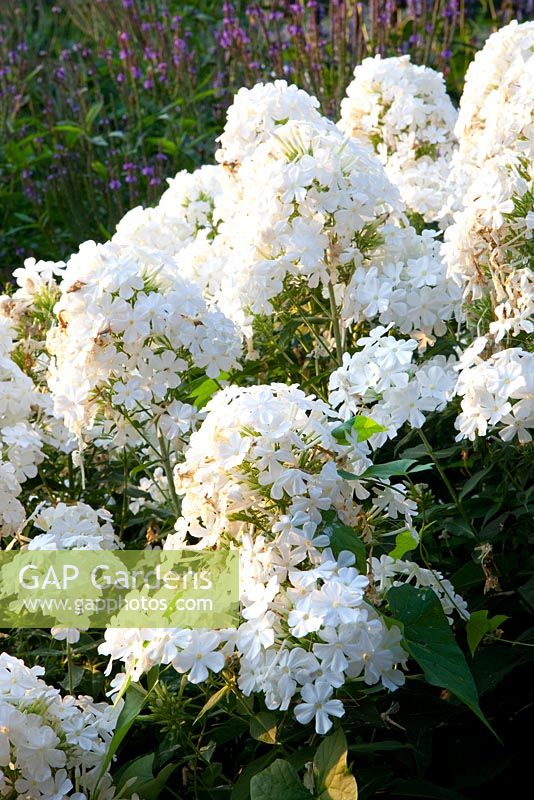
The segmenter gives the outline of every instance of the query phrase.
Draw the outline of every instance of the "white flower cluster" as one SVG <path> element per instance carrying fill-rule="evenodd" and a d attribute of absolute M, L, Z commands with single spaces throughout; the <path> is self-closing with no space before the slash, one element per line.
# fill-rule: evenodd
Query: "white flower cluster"
<path fill-rule="evenodd" d="M 192 173 L 183 170 L 168 181 L 169 187 L 163 194 L 157 206 L 153 208 L 136 207 L 125 214 L 117 226 L 112 242 L 146 264 L 146 268 L 159 269 L 162 261 L 172 267 L 174 257 L 187 248 L 201 250 L 201 245 L 210 241 L 216 233 L 221 214 L 218 210 L 218 203 L 232 183 L 227 171 L 220 166 L 204 165 Z"/>
<path fill-rule="evenodd" d="M 369 254 L 364 265 L 355 269 L 343 298 L 342 318 L 346 326 L 363 321 L 374 321 L 384 325 L 394 325 L 402 334 L 423 335 L 424 341 L 432 341 L 432 334 L 440 336 L 446 332 L 446 320 L 460 319 L 461 289 L 452 281 L 446 277 L 444 266 L 439 252 L 440 244 L 433 231 L 425 231 L 419 236 L 412 227 L 402 228 L 389 224 L 382 229 L 383 242 Z"/>
<path fill-rule="evenodd" d="M 29 306 L 34 302 L 36 297 L 46 292 L 55 290 L 57 284 L 57 280 L 62 274 L 65 266 L 64 262 L 57 262 L 37 260 L 32 257 L 24 260 L 24 266 L 13 271 L 13 275 L 18 286 L 10 299 L 20 306 Z"/>
<path fill-rule="evenodd" d="M 117 306 L 120 298 L 132 305 L 143 288 L 142 277 L 160 283 L 164 296 L 176 276 L 200 286 L 210 309 L 213 302 L 251 339 L 253 317 L 272 314 L 284 297 L 284 290 L 303 286 L 310 297 L 315 293 L 328 302 L 330 285 L 347 325 L 376 317 L 402 325 L 402 331 L 422 330 L 428 335 L 444 332 L 444 321 L 458 315 L 459 289 L 447 276 L 430 231 L 421 237 L 405 225 L 404 207 L 397 190 L 368 146 L 347 138 L 333 123 L 318 113 L 316 99 L 282 80 L 241 90 L 230 108 L 217 157 L 221 164 L 177 175 L 155 209 L 134 208 L 122 219 L 110 244 L 96 247 L 88 242 L 69 260 L 62 285 L 63 295 L 57 308 L 62 335 L 69 324 L 68 342 L 86 341 L 91 372 L 99 371 L 102 356 L 92 343 L 109 335 L 109 309 L 98 315 L 99 305 L 111 295 Z M 59 359 L 53 371 L 52 386 L 58 411 L 66 411 L 71 425 L 87 427 L 89 421 L 74 420 L 72 407 L 83 401 L 71 386 L 72 400 L 65 399 L 66 387 L 54 378 L 63 363 L 75 363 L 75 352 Z M 123 391 L 133 405 L 150 401 L 135 378 Z M 140 303 L 132 330 L 122 333 L 141 341 L 145 333 L 141 316 L 145 309 Z M 49 342 L 52 350 L 65 348 L 65 335 Z M 99 326 L 88 328 L 87 309 L 98 318 Z M 84 374 L 90 391 L 94 391 L 93 375 Z M 128 271 L 137 277 L 139 285 L 132 285 Z M 381 303 L 370 302 L 377 293 Z M 123 369 L 135 367 L 129 360 Z"/>
<path fill-rule="evenodd" d="M 534 67 L 534 22 L 512 23 L 491 35 L 468 69 L 456 130 L 459 142 L 454 171 L 459 183 L 457 206 L 453 224 L 446 230 L 443 251 L 449 275 L 463 286 L 467 317 L 477 324 L 477 333 L 486 333 L 484 340 L 476 341 L 462 360 L 466 367 L 460 374 L 457 392 L 462 396 L 462 413 L 458 419 L 459 438 L 484 435 L 491 426 L 504 422 L 499 435 L 508 440 L 517 435 L 522 442 L 531 439 L 528 430 L 533 424 L 531 405 L 531 355 L 522 349 L 523 340 L 534 331 L 534 274 L 532 269 L 534 214 L 534 86 L 532 78 Z M 479 356 L 485 350 L 486 356 L 496 353 L 483 364 Z M 470 360 L 473 352 L 476 357 L 474 364 Z M 510 372 L 506 380 L 504 373 L 508 368 Z"/>
<path fill-rule="evenodd" d="M 354 495 L 356 490 L 364 499 L 370 495 L 364 488 L 347 482 L 338 473 L 339 466 L 362 472 L 369 463 L 366 445 L 355 440 L 341 445 L 331 432 L 340 422 L 326 404 L 294 387 L 278 384 L 240 389 L 234 386 L 218 393 L 207 406 L 207 416 L 185 451 L 185 461 L 176 468 L 177 491 L 183 495 L 182 517 L 176 522 L 176 533 L 167 538 L 165 549 L 186 548 L 189 536 L 198 542 L 191 547 L 237 547 L 240 555 L 240 593 L 242 622 L 238 628 L 224 631 L 127 631 L 109 628 L 101 652 L 124 661 L 129 672 L 137 676 L 156 663 L 170 663 L 196 684 L 222 669 L 228 657 L 239 655 L 239 686 L 245 694 L 262 691 L 268 707 L 286 709 L 296 699 L 295 716 L 303 723 L 315 718 L 317 731 L 324 734 L 331 726 L 330 716 L 340 716 L 344 711 L 341 702 L 332 698 L 333 691 L 350 678 L 359 678 L 370 685 L 380 682 L 391 690 L 405 682 L 400 667 L 406 660 L 398 627 L 387 627 L 373 605 L 364 598 L 369 579 L 355 567 L 355 555 L 345 550 L 335 559 L 331 547 L 336 525 L 353 524 L 355 540 L 363 508 Z M 410 525 L 416 505 L 405 497 L 405 487 L 377 491 L 372 504 L 374 526 L 398 526 L 397 516 L 404 518 L 400 531 Z"/>
<path fill-rule="evenodd" d="M 21 529 L 25 519 L 25 511 L 18 498 L 21 492 L 21 484 L 37 475 L 37 467 L 43 460 L 41 437 L 30 421 L 34 407 L 40 404 L 39 396 L 31 379 L 20 368 L 11 357 L 14 346 L 14 333 L 11 322 L 5 317 L 0 316 L 0 536 L 12 535 Z"/>
<path fill-rule="evenodd" d="M 358 510 L 353 504 L 351 487 L 337 474 L 336 460 L 348 469 L 364 469 L 370 463 L 365 455 L 365 446 L 355 440 L 350 452 L 346 445 L 340 445 L 331 433 L 336 416 L 326 404 L 294 386 L 273 384 L 245 389 L 233 386 L 215 395 L 206 408 L 207 415 L 199 430 L 192 434 L 183 463 L 176 468 L 176 489 L 183 496 L 181 517 L 178 522 L 180 534 L 194 536 L 202 547 L 214 545 L 222 535 L 240 536 L 251 523 L 238 517 L 250 515 L 269 532 L 278 521 L 280 503 L 291 520 L 297 513 L 303 525 L 310 523 L 313 529 L 320 523 L 320 511 L 333 508 L 346 523 L 356 522 Z"/>
<path fill-rule="evenodd" d="M 412 64 L 408 55 L 384 59 L 378 55 L 373 58 L 367 58 L 354 70 L 354 77 L 341 104 L 341 118 L 338 124 L 346 134 L 372 146 L 379 156 L 391 181 L 399 188 L 403 199 L 409 209 L 422 215 L 426 222 L 441 220 L 446 213 L 448 202 L 448 181 L 455 144 L 454 128 L 457 114 L 446 92 L 443 75 L 427 67 Z"/>
<path fill-rule="evenodd" d="M 33 525 L 39 530 L 44 532 L 32 537 L 28 544 L 28 550 L 64 550 L 73 549 L 96 550 L 108 550 L 122 547 L 114 532 L 111 513 L 104 509 L 95 510 L 85 503 L 80 502 L 70 505 L 61 502 L 53 506 L 46 504 L 39 506 L 32 516 Z"/>
<path fill-rule="evenodd" d="M 325 120 L 318 123 L 290 119 L 278 127 L 275 134 L 259 144 L 240 166 L 236 179 L 236 200 L 230 213 L 219 226 L 219 234 L 213 241 L 214 256 L 222 266 L 220 287 L 214 298 L 237 322 L 246 328 L 253 315 L 272 314 L 274 299 L 280 295 L 287 281 L 304 283 L 311 290 L 346 282 L 346 278 L 363 260 L 366 234 L 383 224 L 391 215 L 395 219 L 402 210 L 397 192 L 387 179 L 379 162 L 361 146 L 345 139 L 335 126 Z"/>
<path fill-rule="evenodd" d="M 271 314 L 277 308 L 284 291 L 305 284 L 309 295 L 316 290 L 327 299 L 330 284 L 346 326 L 377 317 L 402 325 L 402 331 L 420 330 L 443 333 L 444 322 L 458 314 L 460 291 L 446 275 L 446 269 L 430 232 L 421 237 L 413 229 L 404 227 L 404 208 L 397 190 L 368 146 L 344 136 L 340 130 L 316 111 L 316 102 L 303 92 L 280 81 L 239 92 L 230 110 L 218 157 L 231 170 L 234 180 L 217 199 L 221 217 L 217 234 L 207 248 L 183 250 L 179 258 L 183 271 L 197 281 L 202 272 L 211 281 L 202 285 L 250 337 L 252 317 Z M 201 251 L 209 266 L 199 267 Z M 218 276 L 219 285 L 216 289 L 213 276 Z"/>
<path fill-rule="evenodd" d="M 522 23 L 513 20 L 510 24 L 493 33 L 486 41 L 484 47 L 477 52 L 467 71 L 456 128 L 461 159 L 474 165 L 480 164 L 504 152 L 511 153 L 530 147 L 534 133 L 534 122 L 532 112 L 534 89 L 530 80 L 533 60 L 534 21 Z"/>
<path fill-rule="evenodd" d="M 18 288 L 13 293 L 0 296 L 0 326 L 3 354 L 16 350 L 17 363 L 22 364 L 24 371 L 18 370 L 19 379 L 13 383 L 12 389 L 19 402 L 13 401 L 13 407 L 18 407 L 20 419 L 25 421 L 25 432 L 19 427 L 13 433 L 13 438 L 17 440 L 19 447 L 27 449 L 26 460 L 31 464 L 30 437 L 36 454 L 35 464 L 41 463 L 42 457 L 38 452 L 44 444 L 66 454 L 76 449 L 76 441 L 65 427 L 61 419 L 55 415 L 52 398 L 48 390 L 46 381 L 50 358 L 45 349 L 44 339 L 52 316 L 51 310 L 58 295 L 57 280 L 61 278 L 65 266 L 64 262 L 38 261 L 34 258 L 27 258 L 23 267 L 14 270 L 13 274 Z M 34 469 L 27 477 L 35 477 Z M 30 400 L 31 413 L 27 408 Z M 25 383 L 27 388 L 22 392 Z"/>
<path fill-rule="evenodd" d="M 451 582 L 443 576 L 440 572 L 422 567 L 415 562 L 405 560 L 395 559 L 387 555 L 383 555 L 379 558 L 373 557 L 371 561 L 371 568 L 377 591 L 380 593 L 405 583 L 410 583 L 417 587 L 431 587 L 439 599 L 451 625 L 453 621 L 452 617 L 456 612 L 461 618 L 468 619 L 470 615 L 467 609 L 467 603 L 455 590 Z"/>
<path fill-rule="evenodd" d="M 67 428 L 78 435 L 90 428 L 99 409 L 104 408 L 110 413 L 119 408 L 134 416 L 140 412 L 149 418 L 160 415 L 173 402 L 183 374 L 193 367 L 203 370 L 210 377 L 217 377 L 221 372 L 236 367 L 241 348 L 240 338 L 232 323 L 216 308 L 208 308 L 197 286 L 179 276 L 176 266 L 161 265 L 159 271 L 154 271 L 126 247 L 112 241 L 102 246 L 88 241 L 68 260 L 61 286 L 61 297 L 56 306 L 59 325 L 50 331 L 47 344 L 52 357 L 49 381 L 57 415 L 64 417 Z"/>
<path fill-rule="evenodd" d="M 393 438 L 407 421 L 413 428 L 420 428 L 425 422 L 425 413 L 443 409 L 453 396 L 456 382 L 455 359 L 437 355 L 420 364 L 413 363 L 413 356 L 418 344 L 414 339 L 401 340 L 388 333 L 388 329 L 378 325 L 367 337 L 361 337 L 357 343 L 361 348 L 351 355 L 343 354 L 343 365 L 331 374 L 329 384 L 329 401 L 346 418 L 362 413 L 371 415 L 373 419 L 388 430 L 372 437 L 373 445 L 380 446 L 388 438 Z"/>
<path fill-rule="evenodd" d="M 227 121 L 223 133 L 218 139 L 220 146 L 216 153 L 216 158 L 219 163 L 226 164 L 235 170 L 249 156 L 253 154 L 259 144 L 267 140 L 290 120 L 311 122 L 314 126 L 328 127 L 329 123 L 318 111 L 319 101 L 294 85 L 288 85 L 284 79 L 265 84 L 258 83 L 250 90 L 244 87 L 237 92 L 227 113 Z"/>
<path fill-rule="evenodd" d="M 71 506 L 61 502 L 53 506 L 43 502 L 36 508 L 29 520 L 36 529 L 43 532 L 22 541 L 26 541 L 26 548 L 31 551 L 80 549 L 81 550 L 108 550 L 121 549 L 123 545 L 114 532 L 111 512 L 104 509 L 95 510 L 85 503 L 79 501 Z M 76 628 L 68 628 L 56 626 L 51 629 L 52 636 L 58 641 L 67 640 L 71 645 L 80 639 L 80 631 Z"/>
<path fill-rule="evenodd" d="M 534 311 L 534 280 L 531 267 L 532 229 L 531 219 L 534 214 L 534 175 L 532 158 L 526 166 L 517 161 L 515 156 L 502 154 L 472 172 L 469 186 L 463 193 L 464 207 L 454 215 L 454 222 L 446 231 L 442 251 L 451 278 L 464 288 L 464 297 L 467 307 L 485 297 L 489 297 L 493 318 L 489 330 L 497 342 L 524 333 L 531 334 L 534 329 L 532 318 Z M 517 200 L 524 207 L 518 212 L 516 206 Z"/>
<path fill-rule="evenodd" d="M 534 354 L 526 352 L 520 348 L 508 348 L 483 359 L 482 354 L 489 343 L 487 337 L 480 337 L 462 355 L 459 365 L 460 369 L 456 391 L 462 398 L 461 406 L 462 412 L 456 420 L 456 427 L 459 431 L 458 440 L 466 437 L 473 440 L 478 436 L 485 436 L 490 427 L 498 426 L 499 434 L 504 441 L 510 441 L 517 436 L 520 443 L 532 442 L 532 436 L 529 430 L 534 428 Z"/>
<path fill-rule="evenodd" d="M 90 696 L 62 697 L 58 690 L 47 685 L 39 676 L 45 674 L 42 666 L 29 668 L 20 660 L 2 652 L 0 656 L 0 797 L 17 797 L 29 800 L 85 800 L 93 788 L 121 709 L 121 702 L 114 707 L 106 703 L 94 703 Z"/>
<path fill-rule="evenodd" d="M 519 25 L 514 21 L 489 37 L 483 49 L 477 53 L 467 72 L 456 130 L 460 146 L 455 162 L 455 172 L 463 176 L 460 210 L 455 216 L 455 223 L 446 230 L 444 250 L 450 274 L 465 282 L 466 298 L 476 300 L 489 291 L 494 291 L 496 303 L 501 303 L 506 294 L 508 273 L 521 267 L 519 252 L 520 242 L 532 237 L 527 212 L 521 217 L 508 218 L 514 210 L 514 196 L 523 197 L 532 190 L 532 164 L 534 157 L 534 89 L 531 78 L 534 62 L 534 21 Z M 518 168 L 525 163 L 526 174 Z M 532 303 L 532 283 L 529 301 Z"/>

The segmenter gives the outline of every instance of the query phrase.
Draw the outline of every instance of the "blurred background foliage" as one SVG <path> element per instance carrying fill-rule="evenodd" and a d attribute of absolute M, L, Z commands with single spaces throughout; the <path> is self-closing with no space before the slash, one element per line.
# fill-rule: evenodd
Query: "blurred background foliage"
<path fill-rule="evenodd" d="M 355 65 L 368 55 L 410 53 L 414 62 L 430 64 L 444 72 L 452 97 L 459 99 L 465 70 L 475 51 L 491 31 L 515 17 L 523 19 L 532 14 L 534 0 L 468 2 L 464 0 L 373 0 L 359 3 L 352 0 L 267 0 L 263 2 L 200 0 L 191 3 L 161 0 L 19 0 L 0 4 L 0 277 L 4 280 L 28 256 L 55 260 L 66 257 L 85 239 L 105 240 L 128 208 L 155 203 L 164 188 L 165 177 L 213 160 L 214 142 L 224 123 L 224 114 L 234 92 L 257 81 L 283 77 L 318 96 L 323 112 L 335 117 Z"/>

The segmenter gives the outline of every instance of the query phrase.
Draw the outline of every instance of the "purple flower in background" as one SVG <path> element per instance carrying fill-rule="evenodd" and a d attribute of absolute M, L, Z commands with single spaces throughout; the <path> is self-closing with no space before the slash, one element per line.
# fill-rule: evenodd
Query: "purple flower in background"
<path fill-rule="evenodd" d="M 109 181 L 108 186 L 111 190 L 116 190 L 120 188 L 121 186 L 121 181 L 117 179 L 113 179 Z"/>

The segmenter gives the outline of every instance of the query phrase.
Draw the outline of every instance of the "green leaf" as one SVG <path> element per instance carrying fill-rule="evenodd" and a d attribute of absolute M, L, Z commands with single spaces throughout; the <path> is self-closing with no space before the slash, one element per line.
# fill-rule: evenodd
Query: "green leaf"
<path fill-rule="evenodd" d="M 177 768 L 178 764 L 169 763 L 155 776 L 153 775 L 154 753 L 149 753 L 130 762 L 114 776 L 118 791 L 126 787 L 128 796 L 135 792 L 142 800 L 156 800 L 173 771 Z"/>
<path fill-rule="evenodd" d="M 129 784 L 128 788 L 134 791 L 142 784 L 152 780 L 153 776 L 153 765 L 155 757 L 154 752 L 135 759 L 126 764 L 121 770 L 114 774 L 114 781 L 119 792 L 124 786 L 135 777 L 136 781 Z"/>
<path fill-rule="evenodd" d="M 493 465 L 489 466 L 476 473 L 467 480 L 459 497 L 460 502 L 462 500 L 474 489 L 493 467 Z"/>
<path fill-rule="evenodd" d="M 250 800 L 311 800 L 312 796 L 301 782 L 295 769 L 286 761 L 282 759 L 277 759 L 268 767 L 253 777 L 250 784 Z"/>
<path fill-rule="evenodd" d="M 341 551 L 348 551 L 353 553 L 356 557 L 356 564 L 359 571 L 365 574 L 367 570 L 366 568 L 367 554 L 364 543 L 360 537 L 356 530 L 336 520 L 330 524 L 326 525 L 324 531 L 330 538 L 330 544 L 333 553 L 336 559 Z"/>
<path fill-rule="evenodd" d="M 419 464 L 413 459 L 402 459 L 382 464 L 372 465 L 359 476 L 343 470 L 338 470 L 338 474 L 347 480 L 367 480 L 371 479 L 386 480 L 394 476 L 404 476 L 415 473 L 425 471 L 432 468 L 433 464 Z"/>
<path fill-rule="evenodd" d="M 412 459 L 401 459 L 395 461 L 371 466 L 362 474 L 361 478 L 376 478 L 380 480 L 385 480 L 395 476 L 405 476 L 411 473 L 421 472 L 432 468 L 433 464 L 423 464 L 417 465 L 416 461 Z"/>
<path fill-rule="evenodd" d="M 103 107 L 103 103 L 100 99 L 92 105 L 87 112 L 85 118 L 85 127 L 87 131 L 90 131 L 93 125 L 101 111 Z"/>
<path fill-rule="evenodd" d="M 84 676 L 85 670 L 83 666 L 79 665 L 73 664 L 71 668 L 71 675 L 69 681 L 69 675 L 67 674 L 63 681 L 59 682 L 62 687 L 67 691 L 74 690 L 81 682 Z"/>
<path fill-rule="evenodd" d="M 228 685 L 224 685 L 224 686 L 213 694 L 204 705 L 195 719 L 194 723 L 198 722 L 206 713 L 214 707 L 230 692 L 230 688 Z"/>
<path fill-rule="evenodd" d="M 97 135 L 98 136 L 93 136 L 90 138 L 90 142 L 96 146 L 105 147 L 107 148 L 109 146 L 107 141 L 106 140 L 103 136 Z"/>
<path fill-rule="evenodd" d="M 385 752 L 403 750 L 409 750 L 413 749 L 413 745 L 407 744 L 394 740 L 387 740 L 383 741 L 351 744 L 348 747 L 349 752 L 364 753 L 372 753 L 381 751 Z"/>
<path fill-rule="evenodd" d="M 376 478 L 380 480 L 386 480 L 393 476 L 403 476 L 407 475 L 408 469 L 417 463 L 417 461 L 413 459 L 402 459 L 394 461 L 370 466 L 362 475 L 361 478 Z"/>
<path fill-rule="evenodd" d="M 250 786 L 251 780 L 255 775 L 260 773 L 264 769 L 275 759 L 275 751 L 271 748 L 266 754 L 246 764 L 240 774 L 232 789 L 231 796 L 231 800 L 250 800 Z"/>
<path fill-rule="evenodd" d="M 107 169 L 105 165 L 100 161 L 96 160 L 91 162 L 91 166 L 93 170 L 97 173 L 100 178 L 105 178 L 107 174 Z"/>
<path fill-rule="evenodd" d="M 154 778 L 141 786 L 137 793 L 142 800 L 157 800 L 161 792 L 165 787 L 167 785 L 168 779 L 178 766 L 178 764 L 171 763 L 164 766 Z"/>
<path fill-rule="evenodd" d="M 260 712 L 252 718 L 249 729 L 251 737 L 266 744 L 274 745 L 277 744 L 277 715 L 271 712 Z"/>
<path fill-rule="evenodd" d="M 74 123 L 62 123 L 54 126 L 53 129 L 54 131 L 74 134 L 77 136 L 81 136 L 85 133 L 83 129 L 78 125 Z"/>
<path fill-rule="evenodd" d="M 15 217 L 21 221 L 33 225 L 35 221 L 30 217 L 26 214 L 21 212 L 16 212 L 15 211 L 14 216 Z"/>
<path fill-rule="evenodd" d="M 390 609 L 396 620 L 402 624 L 404 633 L 404 643 L 409 653 L 423 670 L 425 678 L 429 684 L 447 689 L 472 710 L 487 727 L 494 732 L 480 709 L 476 686 L 466 660 L 455 639 L 438 597 L 431 588 L 418 589 L 407 584 L 390 589 L 387 595 Z"/>
<path fill-rule="evenodd" d="M 220 384 L 212 378 L 202 379 L 197 385 L 194 384 L 189 396 L 197 408 L 201 409 L 220 388 Z M 228 378 L 228 373 L 221 373 L 219 376 L 219 381 Z"/>
<path fill-rule="evenodd" d="M 124 705 L 119 715 L 115 731 L 110 743 L 105 757 L 102 762 L 97 781 L 97 787 L 108 768 L 119 746 L 134 723 L 145 704 L 150 694 L 137 685 L 130 685 L 126 693 Z"/>
<path fill-rule="evenodd" d="M 356 781 L 350 772 L 347 765 L 347 743 L 342 729 L 338 730 L 324 739 L 316 752 L 313 762 L 313 769 L 316 800 L 358 800 L 358 791 Z"/>
<path fill-rule="evenodd" d="M 509 617 L 505 615 L 497 615 L 488 619 L 488 610 L 480 610 L 472 613 L 466 627 L 467 639 L 471 654 L 473 656 L 480 643 L 486 634 L 493 632 Z"/>
<path fill-rule="evenodd" d="M 396 535 L 395 540 L 396 546 L 388 555 L 395 559 L 401 559 L 407 553 L 418 547 L 418 542 L 411 531 L 407 530 Z"/>
<path fill-rule="evenodd" d="M 357 436 L 357 441 L 362 442 L 367 440 L 377 433 L 386 431 L 387 429 L 370 418 L 363 415 L 359 415 L 348 420 L 341 425 L 332 430 L 332 434 L 337 441 L 344 444 L 349 444 L 348 436 L 355 432 Z"/>
<path fill-rule="evenodd" d="M 177 144 L 171 140 L 164 137 L 152 137 L 147 140 L 152 144 L 155 144 L 158 148 L 160 150 L 168 155 L 176 155 L 178 148 Z"/>

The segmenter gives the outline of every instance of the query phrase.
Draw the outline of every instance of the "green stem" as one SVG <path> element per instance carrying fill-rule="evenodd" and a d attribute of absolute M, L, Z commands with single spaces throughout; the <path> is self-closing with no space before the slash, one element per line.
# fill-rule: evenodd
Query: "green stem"
<path fill-rule="evenodd" d="M 68 676 L 68 680 L 69 694 L 72 695 L 74 690 L 73 663 L 72 662 L 72 648 L 67 639 L 66 641 L 66 652 L 67 656 Z"/>
<path fill-rule="evenodd" d="M 72 454 L 70 452 L 67 457 L 68 471 L 69 493 L 70 499 L 72 500 L 76 499 L 74 493 L 75 477 Z"/>
<path fill-rule="evenodd" d="M 328 290 L 329 296 L 331 317 L 335 341 L 338 366 L 341 366 L 343 359 L 343 350 L 340 326 L 337 311 L 334 288 L 330 280 L 328 286 Z"/>
<path fill-rule="evenodd" d="M 124 536 L 126 523 L 126 519 L 128 508 L 128 461 L 126 448 L 124 448 L 122 453 L 123 459 L 123 471 L 122 504 L 121 519 L 120 523 L 119 538 L 122 542 Z"/>
<path fill-rule="evenodd" d="M 316 338 L 317 342 L 324 348 L 325 352 L 330 353 L 330 349 L 324 339 L 321 335 L 313 326 L 310 322 L 301 312 L 297 310 L 297 314 L 302 321 L 307 327 L 312 335 Z"/>
<path fill-rule="evenodd" d="M 160 444 L 162 462 L 167 479 L 171 498 L 175 513 L 180 517 L 181 511 L 181 505 L 177 495 L 174 483 L 173 469 L 170 460 L 166 441 L 162 435 L 159 435 L 158 439 Z"/>
<path fill-rule="evenodd" d="M 434 454 L 432 447 L 428 439 L 422 430 L 423 429 L 418 429 L 417 431 L 421 440 L 425 446 L 427 453 L 434 463 L 444 483 L 447 488 L 456 508 L 478 541 L 478 536 L 473 527 L 472 522 L 465 510 L 460 500 L 456 491 L 452 485 L 443 468 Z"/>

